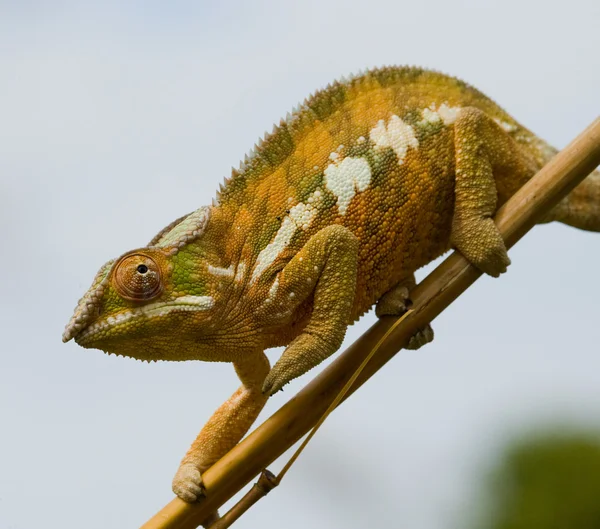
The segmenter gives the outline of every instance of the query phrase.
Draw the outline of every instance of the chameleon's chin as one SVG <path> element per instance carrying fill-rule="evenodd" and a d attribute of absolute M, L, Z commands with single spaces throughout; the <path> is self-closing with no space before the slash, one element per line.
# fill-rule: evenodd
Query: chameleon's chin
<path fill-rule="evenodd" d="M 74 338 L 77 344 L 87 349 L 99 349 L 108 354 L 132 358 L 144 361 L 177 361 L 198 359 L 198 347 L 191 343 L 185 343 L 170 337 L 165 333 L 161 335 L 136 333 L 129 334 L 99 335 L 89 335 Z"/>
<path fill-rule="evenodd" d="M 114 340 L 89 340 L 85 343 L 81 343 L 76 338 L 78 344 L 87 349 L 97 349 L 111 355 L 126 357 L 149 362 L 163 360 L 175 360 L 169 356 L 169 349 L 163 349 L 160 344 L 153 343 L 149 342 L 145 343 L 141 343 L 137 341 L 130 345 L 131 343 Z"/>
<path fill-rule="evenodd" d="M 63 342 L 72 338 L 82 347 L 99 349 L 112 353 L 143 359 L 156 359 L 156 349 L 163 350 L 165 345 L 170 349 L 174 347 L 172 337 L 169 344 L 160 344 L 164 340 L 163 336 L 171 336 L 173 331 L 179 327 L 183 330 L 201 327 L 202 322 L 210 318 L 210 310 L 213 305 L 213 299 L 207 296 L 191 296 L 187 295 L 165 302 L 154 303 L 127 310 L 108 316 L 101 317 L 83 328 L 77 328 L 70 322 L 63 336 Z M 152 353 L 144 353 L 144 349 L 151 349 Z"/>

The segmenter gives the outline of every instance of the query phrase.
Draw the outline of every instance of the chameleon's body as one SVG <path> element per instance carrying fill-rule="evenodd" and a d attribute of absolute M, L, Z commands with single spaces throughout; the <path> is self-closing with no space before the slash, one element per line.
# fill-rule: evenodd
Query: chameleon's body
<path fill-rule="evenodd" d="M 200 493 L 200 473 L 238 442 L 259 413 L 268 396 L 333 353 L 341 343 L 347 326 L 378 301 L 378 315 L 402 313 L 414 271 L 454 246 L 483 271 L 497 277 L 509 263 L 504 244 L 490 216 L 556 152 L 478 91 L 453 77 L 415 68 L 385 68 L 335 84 L 314 95 L 267 136 L 221 190 L 215 203 L 173 223 L 148 245 L 104 266 L 91 289 L 81 301 L 65 333 L 65 341 L 73 337 L 81 345 L 146 360 L 200 360 L 233 362 L 243 385 L 212 417 L 186 456 L 174 480 L 174 490 L 183 500 L 194 501 Z M 563 202 L 547 220 L 560 220 L 585 229 L 600 231 L 600 174 L 594 173 Z M 289 346 L 271 371 L 263 352 L 266 347 Z M 431 339 L 431 330 L 425 329 L 412 341 L 415 348 Z"/>

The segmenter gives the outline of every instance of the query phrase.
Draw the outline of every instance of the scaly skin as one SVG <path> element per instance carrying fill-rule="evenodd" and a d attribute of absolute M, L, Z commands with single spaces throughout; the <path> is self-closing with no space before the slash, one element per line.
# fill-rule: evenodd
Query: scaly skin
<path fill-rule="evenodd" d="M 65 341 L 74 338 L 80 345 L 145 360 L 197 360 L 233 362 L 243 386 L 212 416 L 186 455 L 173 482 L 173 490 L 185 501 L 195 501 L 201 494 L 201 473 L 237 443 L 257 416 L 269 396 L 328 357 L 339 348 L 347 327 L 378 301 L 377 315 L 402 313 L 416 270 L 454 246 L 483 271 L 494 276 L 503 273 L 510 262 L 503 242 L 490 216 L 556 152 L 526 129 L 485 96 L 456 78 L 416 68 L 385 68 L 333 84 L 309 98 L 261 142 L 221 190 L 215 203 L 171 224 L 146 247 L 128 253 L 103 268 L 77 308 L 64 334 Z M 600 231 L 600 174 L 591 175 L 546 220 L 560 220 L 584 229 Z M 281 345 L 288 347 L 271 370 L 263 349 Z M 428 327 L 416 335 L 410 345 L 415 348 L 433 339 Z"/>

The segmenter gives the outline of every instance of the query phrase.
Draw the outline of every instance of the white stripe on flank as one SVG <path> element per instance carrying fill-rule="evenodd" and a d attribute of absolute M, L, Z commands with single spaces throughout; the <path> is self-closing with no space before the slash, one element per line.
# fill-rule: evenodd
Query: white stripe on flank
<path fill-rule="evenodd" d="M 208 310 L 212 308 L 214 304 L 214 299 L 210 296 L 201 296 L 187 295 L 185 296 L 179 297 L 172 301 L 170 306 L 191 306 L 197 309 L 204 310 Z M 171 307 L 167 304 L 166 307 L 168 309 Z M 151 305 L 147 307 L 150 309 Z"/>
<path fill-rule="evenodd" d="M 215 267 L 211 265 L 208 265 L 208 271 L 212 274 L 218 276 L 233 277 L 235 273 L 235 268 L 233 264 L 227 268 L 219 267 Z"/>
<path fill-rule="evenodd" d="M 279 274 L 275 279 L 272 285 L 269 290 L 269 294 L 267 300 L 265 301 L 270 302 L 274 299 L 274 298 L 278 290 L 279 284 Z"/>
<path fill-rule="evenodd" d="M 235 276 L 234 280 L 237 282 L 241 282 L 243 280 L 246 269 L 246 264 L 244 263 L 239 263 L 238 266 Z"/>
<path fill-rule="evenodd" d="M 298 229 L 307 230 L 317 214 L 317 206 L 321 197 L 321 192 L 317 189 L 309 198 L 309 204 L 300 203 L 290 208 L 289 213 L 283 220 L 281 225 L 274 238 L 258 255 L 255 267 L 252 274 L 251 283 L 255 282 L 258 277 L 269 267 L 287 246 Z"/>

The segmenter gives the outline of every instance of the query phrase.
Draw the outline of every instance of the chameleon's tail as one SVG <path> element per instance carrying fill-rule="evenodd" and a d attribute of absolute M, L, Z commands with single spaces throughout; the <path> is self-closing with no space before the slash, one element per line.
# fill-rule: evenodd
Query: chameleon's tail
<path fill-rule="evenodd" d="M 583 230 L 600 232 L 600 171 L 596 170 L 591 174 L 580 184 L 562 201 L 555 207 L 545 221 L 546 222 L 555 220 Z"/>

